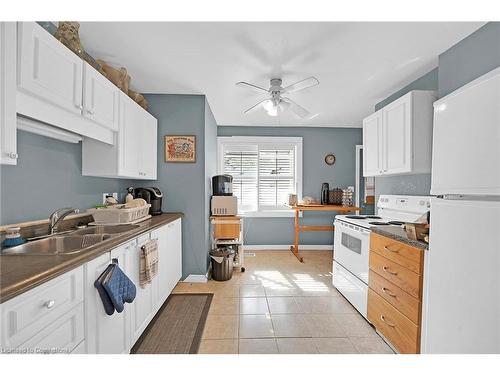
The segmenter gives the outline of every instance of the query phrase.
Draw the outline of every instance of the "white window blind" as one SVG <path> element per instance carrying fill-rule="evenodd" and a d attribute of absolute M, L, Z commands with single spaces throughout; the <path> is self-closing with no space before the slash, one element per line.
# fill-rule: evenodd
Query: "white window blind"
<path fill-rule="evenodd" d="M 233 175 L 233 194 L 238 197 L 238 208 L 241 213 L 255 212 L 290 211 L 285 205 L 288 201 L 288 195 L 292 193 L 301 195 L 301 173 L 302 169 L 301 162 L 302 142 L 301 138 L 266 137 L 219 137 L 219 173 Z"/>

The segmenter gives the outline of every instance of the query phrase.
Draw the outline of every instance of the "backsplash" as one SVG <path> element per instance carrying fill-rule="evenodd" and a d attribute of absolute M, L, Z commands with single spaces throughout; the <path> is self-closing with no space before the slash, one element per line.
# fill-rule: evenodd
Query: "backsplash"
<path fill-rule="evenodd" d="M 121 200 L 126 193 L 125 189 L 129 186 L 137 186 L 137 181 L 127 180 L 82 176 L 81 165 L 81 144 L 68 143 L 18 130 L 18 149 L 19 157 L 17 166 L 0 166 L 1 185 L 0 194 L 1 211 L 0 216 L 0 225 L 43 219 L 47 219 L 54 210 L 64 207 L 72 207 L 79 208 L 82 213 L 94 205 L 102 203 L 102 193 L 118 192 Z"/>

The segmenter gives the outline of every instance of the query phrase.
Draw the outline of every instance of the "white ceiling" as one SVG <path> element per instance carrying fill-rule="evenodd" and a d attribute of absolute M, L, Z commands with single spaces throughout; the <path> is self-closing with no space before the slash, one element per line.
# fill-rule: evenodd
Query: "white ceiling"
<path fill-rule="evenodd" d="M 143 93 L 206 94 L 218 125 L 270 125 L 359 127 L 363 118 L 372 112 L 375 104 L 437 66 L 438 55 L 477 29 L 485 23 L 445 22 L 430 23 L 348 22 L 310 23 L 220 23 L 82 22 L 80 32 L 83 46 L 94 58 L 101 58 L 114 65 L 126 67 L 132 79 L 131 87 Z M 288 96 L 318 116 L 309 120 L 301 120 L 287 112 L 276 118 L 270 117 L 263 111 L 246 115 L 241 112 L 266 97 L 262 94 L 235 86 L 237 81 L 247 81 L 267 88 L 271 77 L 283 78 L 283 87 L 312 75 L 319 79 L 320 85 Z"/>

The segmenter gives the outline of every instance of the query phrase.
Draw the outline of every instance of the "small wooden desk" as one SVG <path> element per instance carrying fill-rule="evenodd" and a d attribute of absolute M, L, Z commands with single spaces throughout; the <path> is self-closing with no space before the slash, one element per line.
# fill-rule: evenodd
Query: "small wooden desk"
<path fill-rule="evenodd" d="M 299 232 L 316 231 L 334 231 L 334 225 L 322 226 L 300 226 L 299 220 L 300 212 L 309 211 L 332 211 L 342 213 L 346 213 L 354 211 L 359 211 L 360 208 L 352 206 L 352 207 L 337 205 L 297 205 L 295 206 L 291 206 L 291 209 L 295 210 L 295 218 L 294 222 L 295 228 L 295 234 L 294 245 L 290 246 L 290 251 L 295 255 L 300 262 L 303 262 L 303 257 L 299 253 Z"/>

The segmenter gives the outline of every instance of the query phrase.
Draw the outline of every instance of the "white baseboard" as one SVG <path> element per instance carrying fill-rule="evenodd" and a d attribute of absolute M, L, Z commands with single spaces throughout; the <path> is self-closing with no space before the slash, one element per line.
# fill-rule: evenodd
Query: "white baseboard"
<path fill-rule="evenodd" d="M 207 275 L 201 275 L 191 274 L 182 281 L 182 282 L 195 283 L 207 283 L 208 279 Z"/>
<path fill-rule="evenodd" d="M 249 251 L 270 250 L 289 250 L 291 245 L 244 245 L 243 247 L 245 251 Z M 299 250 L 309 251 L 320 250 L 333 250 L 333 245 L 299 245 Z"/>

